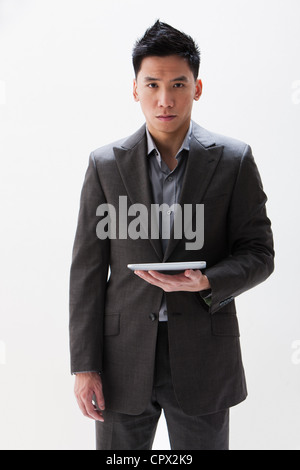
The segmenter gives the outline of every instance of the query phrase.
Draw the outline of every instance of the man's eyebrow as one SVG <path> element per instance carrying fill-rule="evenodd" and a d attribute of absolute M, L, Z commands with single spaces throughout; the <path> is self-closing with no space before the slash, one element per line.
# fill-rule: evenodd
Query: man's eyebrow
<path fill-rule="evenodd" d="M 188 78 L 186 76 L 182 75 L 183 76 L 180 76 L 170 81 L 174 82 L 177 81 L 188 82 Z"/>
<path fill-rule="evenodd" d="M 161 79 L 156 78 L 148 76 L 147 75 L 144 79 L 144 81 L 148 82 L 149 81 L 160 81 Z"/>
<path fill-rule="evenodd" d="M 171 80 L 171 82 L 179 82 L 179 81 L 183 82 L 187 82 L 189 81 L 187 77 L 183 75 L 178 77 L 177 77 Z M 145 82 L 161 81 L 161 79 L 152 77 L 151 76 L 148 76 L 144 77 L 144 79 Z"/>

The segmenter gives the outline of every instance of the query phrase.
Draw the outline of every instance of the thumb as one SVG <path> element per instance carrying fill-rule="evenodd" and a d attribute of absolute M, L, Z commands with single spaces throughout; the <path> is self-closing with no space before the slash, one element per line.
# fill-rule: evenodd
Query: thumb
<path fill-rule="evenodd" d="M 189 269 L 190 270 L 186 270 L 184 274 L 184 275 L 189 278 L 193 278 L 194 276 L 194 271 Z"/>
<path fill-rule="evenodd" d="M 196 271 L 194 270 L 189 269 L 185 271 L 184 275 L 189 278 L 192 279 L 198 279 L 200 273 L 202 276 L 202 272 L 199 270 Z"/>

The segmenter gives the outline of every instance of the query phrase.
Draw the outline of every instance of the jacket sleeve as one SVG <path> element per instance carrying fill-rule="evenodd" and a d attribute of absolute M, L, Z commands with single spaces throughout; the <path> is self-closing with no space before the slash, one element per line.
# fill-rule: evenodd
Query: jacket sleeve
<path fill-rule="evenodd" d="M 99 219 L 96 215 L 97 206 L 106 202 L 99 179 L 93 154 L 90 157 L 81 194 L 78 221 L 73 249 L 70 276 L 70 290 L 69 301 L 70 313 L 69 322 L 71 369 L 72 373 L 84 371 L 102 371 L 103 320 L 109 263 L 109 239 L 101 240 L 97 237 L 96 228 Z"/>
<path fill-rule="evenodd" d="M 228 215 L 228 237 L 230 249 L 230 256 L 205 271 L 211 285 L 212 293 L 210 311 L 213 314 L 233 300 L 237 296 L 263 282 L 270 276 L 274 269 L 274 259 L 273 236 L 271 228 L 271 223 L 267 216 L 266 209 L 267 198 L 263 190 L 262 182 L 250 148 L 247 145 L 241 160 L 238 175 L 235 183 Z"/>

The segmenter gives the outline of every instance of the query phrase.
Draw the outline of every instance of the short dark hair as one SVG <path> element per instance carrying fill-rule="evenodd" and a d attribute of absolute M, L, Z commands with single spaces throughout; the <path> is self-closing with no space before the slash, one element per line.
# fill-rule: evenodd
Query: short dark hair
<path fill-rule="evenodd" d="M 186 59 L 192 72 L 196 80 L 198 76 L 200 64 L 200 51 L 198 46 L 192 38 L 186 34 L 165 23 L 163 23 L 158 20 L 153 26 L 149 28 L 141 39 L 137 40 L 134 46 L 132 56 L 133 65 L 136 78 L 140 70 L 142 62 L 145 57 L 156 56 L 163 57 L 173 55 L 177 55 Z"/>

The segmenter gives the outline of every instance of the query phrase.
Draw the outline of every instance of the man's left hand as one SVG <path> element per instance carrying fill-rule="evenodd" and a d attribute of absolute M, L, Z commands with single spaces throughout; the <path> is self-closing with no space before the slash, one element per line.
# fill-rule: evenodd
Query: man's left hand
<path fill-rule="evenodd" d="M 196 292 L 210 289 L 211 287 L 208 278 L 199 270 L 187 270 L 183 273 L 171 275 L 163 274 L 159 272 L 155 271 L 142 271 L 138 270 L 134 273 L 149 283 L 156 286 L 161 288 L 166 292 L 184 291 L 191 292 Z"/>

